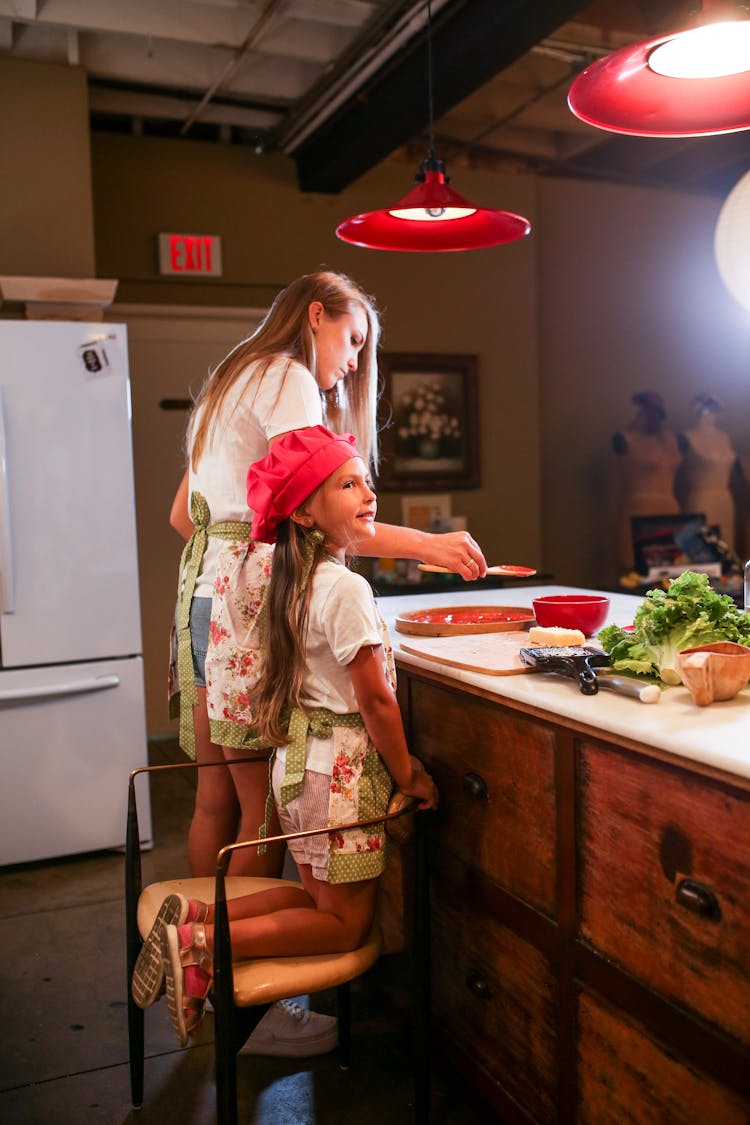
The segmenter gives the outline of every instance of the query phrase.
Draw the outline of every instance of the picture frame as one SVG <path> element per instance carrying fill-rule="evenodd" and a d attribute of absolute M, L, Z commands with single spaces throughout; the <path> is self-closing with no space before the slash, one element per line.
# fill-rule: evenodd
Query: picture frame
<path fill-rule="evenodd" d="M 416 490 L 426 492 L 477 488 L 480 483 L 479 465 L 477 357 L 473 355 L 405 353 L 384 353 L 379 361 L 383 384 L 378 413 L 381 447 L 381 459 L 377 486 L 384 491 Z"/>
<path fill-rule="evenodd" d="M 450 494 L 429 493 L 424 495 L 405 494 L 401 496 L 402 525 L 408 527 L 430 532 L 438 530 L 436 525 L 451 518 L 451 499 Z"/>
<path fill-rule="evenodd" d="M 705 513 L 672 513 L 663 515 L 635 515 L 631 517 L 631 523 L 634 557 L 637 573 L 652 582 L 667 577 L 676 577 L 687 569 L 705 573 L 712 577 L 720 578 L 722 573 L 721 555 L 715 546 L 720 537 L 718 526 L 707 526 Z"/>

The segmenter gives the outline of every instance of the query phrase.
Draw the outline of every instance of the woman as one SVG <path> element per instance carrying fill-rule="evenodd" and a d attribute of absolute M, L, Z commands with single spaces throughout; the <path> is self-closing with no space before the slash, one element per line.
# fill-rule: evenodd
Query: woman
<path fill-rule="evenodd" d="M 252 838 L 263 820 L 267 780 L 265 755 L 251 765 L 231 765 L 252 746 L 254 716 L 247 689 L 253 681 L 259 658 L 257 615 L 270 572 L 272 547 L 250 539 L 251 512 L 246 502 L 245 481 L 248 465 L 264 456 L 273 442 L 289 431 L 324 423 L 334 431 L 351 430 L 369 468 L 377 468 L 376 426 L 378 315 L 372 300 L 347 276 L 325 271 L 302 276 L 281 291 L 255 335 L 239 344 L 218 366 L 201 391 L 188 427 L 189 468 L 174 501 L 170 523 L 190 541 L 185 553 L 177 627 L 180 678 L 181 746 L 200 762 L 225 762 L 229 769 L 199 769 L 195 811 L 189 834 L 189 859 L 193 875 L 212 874 L 218 849 L 239 838 Z M 468 580 L 483 576 L 487 568 L 481 551 L 468 532 L 435 535 L 408 528 L 376 524 L 374 534 L 358 547 L 363 554 L 417 559 L 446 566 Z M 254 856 L 243 851 L 232 859 L 231 874 L 277 874 L 280 866 L 280 855 Z"/>

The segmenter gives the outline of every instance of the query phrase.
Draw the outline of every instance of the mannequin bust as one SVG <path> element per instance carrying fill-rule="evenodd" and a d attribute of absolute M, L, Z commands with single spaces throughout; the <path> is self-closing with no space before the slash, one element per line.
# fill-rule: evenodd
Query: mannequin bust
<path fill-rule="evenodd" d="M 663 398 L 658 392 L 649 390 L 635 393 L 632 400 L 637 409 L 635 416 L 625 429 L 613 435 L 613 447 L 618 456 L 620 468 L 620 506 L 617 539 L 617 563 L 622 570 L 630 570 L 634 566 L 631 527 L 631 517 L 635 515 L 657 515 L 677 513 L 680 509 L 674 490 L 675 475 L 681 459 L 677 437 L 666 422 L 666 410 Z"/>
<path fill-rule="evenodd" d="M 730 487 L 730 479 L 737 462 L 737 455 L 727 434 L 719 428 L 718 417 L 723 408 L 721 402 L 714 396 L 702 392 L 693 398 L 690 405 L 695 419 L 694 426 L 679 435 L 679 444 L 684 459 L 679 481 L 682 510 L 686 512 L 703 512 L 709 525 L 719 525 L 721 539 L 734 551 L 735 531 L 735 507 Z"/>

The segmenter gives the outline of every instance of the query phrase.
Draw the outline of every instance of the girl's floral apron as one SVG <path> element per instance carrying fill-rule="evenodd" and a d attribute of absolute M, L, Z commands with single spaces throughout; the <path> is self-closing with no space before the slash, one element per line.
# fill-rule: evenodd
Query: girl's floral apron
<path fill-rule="evenodd" d="M 306 709 L 299 708 L 291 713 L 284 780 L 279 794 L 282 807 L 301 793 L 303 782 L 308 735 L 333 738 L 333 770 L 331 776 L 327 825 L 332 826 L 375 818 L 386 813 L 393 787 L 392 778 L 370 738 L 359 713 L 338 714 L 324 708 Z M 379 876 L 385 868 L 387 859 L 387 840 L 384 824 L 378 823 L 367 828 L 329 834 L 328 866 L 328 883 L 354 882 Z M 396 676 L 392 646 L 385 624 L 379 614 L 386 673 L 391 687 L 395 692 Z M 274 802 L 270 791 L 265 815 L 267 826 Z"/>

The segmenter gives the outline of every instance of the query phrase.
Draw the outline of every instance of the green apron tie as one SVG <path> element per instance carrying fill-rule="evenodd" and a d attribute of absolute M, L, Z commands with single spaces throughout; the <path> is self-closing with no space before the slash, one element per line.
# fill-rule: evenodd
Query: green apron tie
<path fill-rule="evenodd" d="M 199 492 L 193 491 L 190 504 L 190 514 L 194 530 L 183 551 L 179 571 L 176 624 L 177 632 L 177 659 L 180 694 L 180 717 L 179 738 L 180 746 L 189 757 L 196 758 L 193 710 L 199 700 L 194 678 L 190 629 L 190 609 L 209 535 L 231 541 L 242 541 L 250 538 L 250 524 L 243 521 L 223 521 L 210 525 L 210 510 L 206 500 Z"/>
<path fill-rule="evenodd" d="M 294 708 L 289 719 L 284 780 L 280 788 L 280 795 L 282 808 L 301 794 L 305 767 L 308 734 L 321 738 L 331 738 L 334 727 L 366 728 L 360 712 L 338 714 L 326 708 L 315 708 L 307 712 L 302 708 Z M 265 808 L 265 819 L 259 830 L 259 838 L 267 838 L 270 821 L 275 805 L 271 780 L 275 753 L 269 761 L 269 787 Z M 261 845 L 258 849 L 258 854 L 264 854 L 267 846 Z"/>
<path fill-rule="evenodd" d="M 322 739 L 326 739 L 332 736 L 334 726 L 364 729 L 365 724 L 359 712 L 338 714 L 326 708 L 316 708 L 310 711 L 295 707 L 291 714 L 289 725 L 284 780 L 280 789 L 280 796 L 282 808 L 301 794 L 306 760 L 307 738 L 309 734 Z"/>

